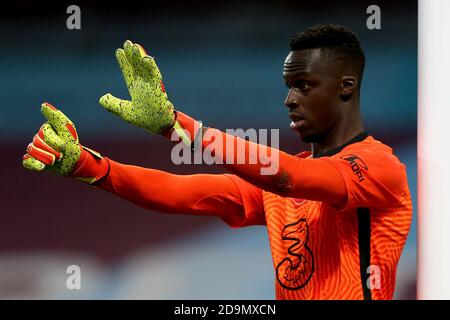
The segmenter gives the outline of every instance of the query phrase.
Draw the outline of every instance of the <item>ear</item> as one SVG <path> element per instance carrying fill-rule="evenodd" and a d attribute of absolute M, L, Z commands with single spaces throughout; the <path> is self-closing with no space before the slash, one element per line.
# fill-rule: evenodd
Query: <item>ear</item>
<path fill-rule="evenodd" d="M 355 77 L 351 76 L 343 76 L 342 79 L 340 86 L 340 94 L 341 98 L 345 101 L 348 101 L 351 97 L 353 93 L 356 89 L 356 84 L 357 82 Z"/>

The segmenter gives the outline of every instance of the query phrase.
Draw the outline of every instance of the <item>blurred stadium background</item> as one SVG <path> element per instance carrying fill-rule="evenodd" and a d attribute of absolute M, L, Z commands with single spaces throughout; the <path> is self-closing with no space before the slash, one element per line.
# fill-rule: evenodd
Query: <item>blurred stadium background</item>
<path fill-rule="evenodd" d="M 127 39 L 143 44 L 151 55 L 155 56 L 162 71 L 170 98 L 179 109 L 216 128 L 280 128 L 282 149 L 294 153 L 306 148 L 289 129 L 289 121 L 283 102 L 287 92 L 282 77 L 282 67 L 291 34 L 316 24 L 331 23 L 348 25 L 359 35 L 368 58 L 362 90 L 362 107 L 368 131 L 377 138 L 391 145 L 403 163 L 407 165 L 410 187 L 416 208 L 417 1 L 259 1 L 190 1 L 172 0 L 120 5 L 104 2 L 77 2 L 81 9 L 81 30 L 69 31 L 66 27 L 66 4 L 35 3 L 2 4 L 0 30 L 3 45 L 0 54 L 2 75 L 0 79 L 0 167 L 2 179 L 0 217 L 0 298 L 127 299 L 274 299 L 274 277 L 266 230 L 262 227 L 231 229 L 218 219 L 150 212 L 104 192 L 71 180 L 26 171 L 21 165 L 21 158 L 28 143 L 43 121 L 39 111 L 41 102 L 48 101 L 63 110 L 76 123 L 82 143 L 117 161 L 181 173 L 208 172 L 225 172 L 219 167 L 171 165 L 170 144 L 161 137 L 152 136 L 123 122 L 103 110 L 96 101 L 106 91 L 127 98 L 127 92 L 113 52 Z M 415 299 L 416 275 L 416 210 L 414 221 L 398 270 L 396 299 Z M 66 267 L 73 264 L 80 265 L 82 273 L 82 290 L 66 290 Z M 382 29 L 373 31 L 366 29 L 366 7 L 374 3 L 381 7 Z"/>

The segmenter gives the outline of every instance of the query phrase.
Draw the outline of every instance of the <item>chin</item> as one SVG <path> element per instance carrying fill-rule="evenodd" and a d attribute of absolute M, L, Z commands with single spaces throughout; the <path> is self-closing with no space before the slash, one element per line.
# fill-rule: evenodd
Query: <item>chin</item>
<path fill-rule="evenodd" d="M 316 143 L 321 140 L 320 139 L 318 135 L 305 133 L 306 132 L 298 132 L 302 141 L 306 143 Z"/>
<path fill-rule="evenodd" d="M 313 137 L 308 136 L 304 136 L 300 135 L 302 141 L 306 143 L 314 143 L 316 142 L 315 139 L 311 138 Z"/>

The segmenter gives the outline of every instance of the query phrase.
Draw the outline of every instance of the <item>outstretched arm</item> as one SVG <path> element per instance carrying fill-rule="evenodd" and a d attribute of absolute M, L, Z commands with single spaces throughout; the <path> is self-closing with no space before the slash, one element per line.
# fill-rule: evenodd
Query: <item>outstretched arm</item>
<path fill-rule="evenodd" d="M 203 149 L 205 153 L 213 155 L 216 161 L 241 178 L 262 189 L 286 197 L 292 197 L 324 202 L 337 207 L 341 206 L 347 201 L 347 188 L 341 173 L 336 166 L 324 159 L 300 158 L 282 151 L 236 137 L 213 128 L 209 128 L 201 132 L 195 120 L 181 112 L 177 112 L 177 120 L 186 131 L 188 136 L 199 137 L 199 141 L 195 143 Z M 175 133 L 170 131 L 168 135 Z"/>
<path fill-rule="evenodd" d="M 100 103 L 108 110 L 125 120 L 148 131 L 171 136 L 173 132 L 188 146 L 198 138 L 203 149 L 229 170 L 256 187 L 269 191 L 284 197 L 294 197 L 323 202 L 338 208 L 362 206 L 395 206 L 403 190 L 401 187 L 406 180 L 404 169 L 398 160 L 387 152 L 380 152 L 371 147 L 353 150 L 345 158 L 327 157 L 315 159 L 305 159 L 290 155 L 279 150 L 229 135 L 213 128 L 200 128 L 196 121 L 181 112 L 177 112 L 169 100 L 162 83 L 162 76 L 153 58 L 147 55 L 142 47 L 127 41 L 122 49 L 117 50 L 116 55 L 130 93 L 131 101 L 117 99 L 108 94 L 100 98 Z M 355 164 L 352 159 L 359 159 L 368 163 L 359 168 L 359 174 L 354 174 Z M 239 155 L 243 152 L 245 161 L 239 161 Z M 249 159 L 257 159 L 256 163 Z M 365 179 L 361 182 L 361 174 Z"/>
<path fill-rule="evenodd" d="M 221 160 L 225 167 L 240 177 L 262 189 L 284 196 L 297 197 L 326 202 L 338 206 L 344 203 L 347 197 L 347 190 L 342 177 L 339 172 L 332 164 L 320 159 L 300 159 L 294 156 L 226 134 L 215 129 L 202 129 L 199 135 L 197 122 L 181 112 L 176 112 L 174 106 L 169 100 L 162 81 L 162 77 L 153 57 L 149 56 L 141 45 L 126 41 L 123 48 L 116 51 L 116 56 L 130 94 L 131 100 L 122 100 L 107 94 L 100 98 L 100 103 L 104 108 L 126 121 L 150 132 L 171 136 L 172 131 L 176 133 L 184 143 L 190 145 L 193 139 L 200 136 L 203 147 L 214 149 L 215 157 Z M 267 174 L 262 174 L 268 164 L 259 157 L 261 153 L 270 154 L 273 161 L 270 165 L 274 166 L 276 170 Z M 246 156 L 244 165 L 237 160 L 237 156 L 240 152 L 244 152 Z M 248 158 L 259 159 L 257 164 L 249 164 Z M 233 147 L 226 150 L 226 139 L 232 142 Z M 223 145 L 217 146 L 217 140 L 224 141 Z M 227 153 L 233 152 L 233 156 L 227 157 Z M 212 137 L 217 138 L 213 144 Z"/>
<path fill-rule="evenodd" d="M 257 224 L 265 224 L 262 205 L 262 195 L 261 190 L 232 175 L 212 174 L 178 175 L 158 170 L 123 164 L 107 159 L 110 168 L 109 173 L 97 186 L 123 198 L 142 207 L 162 212 L 188 214 L 202 216 L 218 216 L 233 227 Z"/>
<path fill-rule="evenodd" d="M 188 175 L 176 175 L 161 171 L 134 166 L 121 164 L 102 156 L 98 153 L 85 147 L 80 144 L 75 126 L 62 112 L 49 104 L 45 102 L 42 106 L 42 112 L 48 121 L 41 128 L 27 148 L 27 153 L 24 157 L 23 164 L 28 169 L 38 171 L 46 169 L 60 175 L 73 177 L 106 190 L 142 207 L 163 212 L 210 216 L 216 216 L 221 218 L 230 225 L 234 227 L 265 223 L 262 206 L 262 199 L 261 190 L 232 175 L 214 175 L 210 174 Z"/>

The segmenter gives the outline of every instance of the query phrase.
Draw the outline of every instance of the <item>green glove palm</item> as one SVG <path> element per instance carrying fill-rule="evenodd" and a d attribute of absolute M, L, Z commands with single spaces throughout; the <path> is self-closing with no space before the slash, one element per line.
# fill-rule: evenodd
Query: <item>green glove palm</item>
<path fill-rule="evenodd" d="M 107 110 L 118 116 L 129 123 L 142 128 L 152 133 L 161 133 L 174 126 L 176 118 L 173 105 L 168 99 L 162 80 L 161 74 L 153 58 L 147 55 L 143 47 L 128 40 L 124 44 L 124 48 L 116 50 L 116 57 L 121 70 L 125 79 L 126 84 L 131 97 L 131 101 L 117 98 L 108 93 L 100 98 L 100 104 Z"/>

